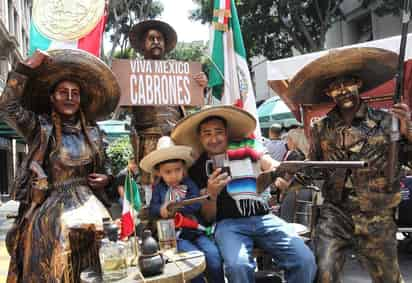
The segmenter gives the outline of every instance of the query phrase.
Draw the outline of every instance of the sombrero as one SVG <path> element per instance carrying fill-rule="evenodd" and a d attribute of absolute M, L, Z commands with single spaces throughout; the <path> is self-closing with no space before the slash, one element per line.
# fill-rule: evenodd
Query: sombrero
<path fill-rule="evenodd" d="M 179 121 L 171 133 L 171 138 L 178 144 L 191 146 L 196 153 L 201 153 L 203 150 L 197 131 L 199 126 L 202 121 L 209 117 L 215 116 L 223 118 L 227 122 L 228 134 L 229 139 L 236 140 L 244 138 L 252 134 L 256 127 L 256 121 L 254 117 L 246 111 L 233 106 L 206 106 L 200 111 L 192 114 Z"/>
<path fill-rule="evenodd" d="M 177 41 L 177 35 L 175 30 L 168 24 L 162 21 L 156 20 L 148 20 L 140 22 L 132 27 L 129 33 L 130 44 L 137 52 L 142 53 L 141 43 L 144 39 L 143 38 L 145 34 L 148 30 L 153 29 L 160 31 L 164 35 L 165 39 L 165 52 L 167 53 L 174 49 L 176 45 Z"/>
<path fill-rule="evenodd" d="M 47 52 L 51 59 L 42 63 L 42 65 L 35 69 L 26 84 L 23 97 L 23 104 L 25 108 L 40 114 L 46 113 L 50 113 L 51 108 L 50 103 L 50 92 L 52 87 L 58 82 L 64 79 L 72 80 L 79 84 L 81 88 L 81 106 L 88 120 L 102 120 L 114 110 L 120 98 L 120 88 L 115 76 L 107 65 L 97 57 L 87 52 L 75 49 L 62 49 L 58 50 L 52 50 Z"/>
<path fill-rule="evenodd" d="M 344 76 L 353 76 L 363 81 L 362 92 L 372 89 L 393 78 L 396 72 L 398 60 L 398 54 L 384 49 L 364 47 L 365 48 L 352 48 L 334 51 L 330 52 L 326 55 L 308 64 L 295 75 L 291 81 L 288 90 L 288 96 L 295 104 L 316 104 L 333 101 L 323 92 L 334 79 Z"/>
<path fill-rule="evenodd" d="M 145 171 L 151 173 L 154 171 L 156 165 L 162 162 L 169 160 L 175 160 L 177 159 L 185 161 L 185 166 L 190 167 L 193 162 L 192 151 L 191 147 L 178 145 L 175 145 L 172 140 L 169 136 L 162 136 L 158 141 L 156 149 L 147 155 L 142 159 L 140 163 L 140 167 Z"/>

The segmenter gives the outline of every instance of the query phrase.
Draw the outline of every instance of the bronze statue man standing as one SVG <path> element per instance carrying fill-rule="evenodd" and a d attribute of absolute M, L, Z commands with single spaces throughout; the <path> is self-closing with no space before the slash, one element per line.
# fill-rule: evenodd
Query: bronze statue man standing
<path fill-rule="evenodd" d="M 177 106 L 139 106 L 133 108 L 132 123 L 132 143 L 137 164 L 145 156 L 156 148 L 157 140 L 162 136 L 169 135 L 171 131 L 178 121 L 184 116 L 183 109 Z M 177 40 L 177 35 L 174 29 L 168 24 L 164 22 L 156 20 L 147 20 L 139 23 L 132 27 L 130 34 L 130 41 L 133 48 L 142 55 L 146 60 L 163 60 L 166 53 L 170 52 L 176 46 Z M 204 73 L 195 74 L 193 78 L 203 89 L 207 84 L 207 78 Z M 149 174 L 142 172 L 142 186 L 149 186 L 151 183 L 151 178 Z"/>
<path fill-rule="evenodd" d="M 332 169 L 322 172 L 325 182 L 322 188 L 324 200 L 317 223 L 314 237 L 315 243 L 315 252 L 318 264 L 318 283 L 342 283 L 341 274 L 345 259 L 345 251 L 350 248 L 358 255 L 362 265 L 367 268 L 374 283 L 403 283 L 397 259 L 396 225 L 394 221 L 394 211 L 400 200 L 400 185 L 399 181 L 400 165 L 410 162 L 412 154 L 406 145 L 412 142 L 412 125 L 409 107 L 402 103 L 394 105 L 390 113 L 372 108 L 361 99 L 360 92 L 372 89 L 393 77 L 396 71 L 397 55 L 389 51 L 373 48 L 354 48 L 331 53 L 309 64 L 295 76 L 290 85 L 291 99 L 302 104 L 315 104 L 333 100 L 336 106 L 321 119 L 313 123 L 311 131 L 311 149 L 309 155 L 309 160 L 338 161 L 368 161 L 368 168 L 351 170 L 345 169 Z M 394 183 L 388 184 L 388 146 L 390 142 L 391 119 L 393 114 L 400 119 L 400 131 L 403 137 L 400 146 L 400 160 L 396 163 Z M 307 183 L 308 174 L 297 175 L 301 183 Z"/>

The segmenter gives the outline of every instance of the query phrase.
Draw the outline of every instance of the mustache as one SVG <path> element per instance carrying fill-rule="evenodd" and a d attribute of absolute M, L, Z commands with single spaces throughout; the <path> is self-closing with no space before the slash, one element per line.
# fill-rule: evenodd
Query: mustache
<path fill-rule="evenodd" d="M 219 141 L 217 142 L 209 142 L 208 145 L 211 146 L 218 146 L 222 144 L 224 142 Z"/>
<path fill-rule="evenodd" d="M 336 97 L 336 99 L 337 101 L 341 101 L 355 96 L 359 93 L 356 91 L 350 91 L 345 93 L 344 93 Z"/>

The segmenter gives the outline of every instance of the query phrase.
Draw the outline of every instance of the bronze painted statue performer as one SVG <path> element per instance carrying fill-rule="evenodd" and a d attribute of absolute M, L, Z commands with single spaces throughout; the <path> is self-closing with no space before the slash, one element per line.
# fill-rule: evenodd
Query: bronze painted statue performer
<path fill-rule="evenodd" d="M 315 231 L 315 249 L 318 265 L 318 283 L 342 283 L 341 274 L 345 259 L 345 252 L 351 248 L 358 256 L 363 266 L 367 268 L 374 283 L 403 283 L 398 264 L 396 233 L 397 228 L 394 222 L 394 211 L 400 201 L 400 183 L 399 177 L 401 164 L 410 165 L 412 158 L 410 146 L 412 139 L 412 126 L 410 109 L 406 104 L 400 103 L 393 106 L 391 113 L 371 108 L 360 98 L 360 92 L 369 90 L 393 78 L 396 71 L 397 61 L 397 54 L 386 50 L 374 48 L 353 48 L 330 53 L 304 67 L 292 80 L 289 89 L 291 99 L 301 104 L 315 104 L 332 101 L 337 105 L 325 117 L 313 123 L 311 134 L 311 149 L 309 155 L 309 160 L 340 161 L 365 161 L 369 164 L 368 168 L 358 169 L 331 169 L 323 173 L 324 184 L 322 188 L 322 194 L 325 200 L 321 208 Z M 389 183 L 388 169 L 388 151 L 390 140 L 391 122 L 392 114 L 400 119 L 400 130 L 401 136 L 399 159 L 396 163 L 394 183 Z M 307 183 L 308 174 L 301 174 L 301 183 Z"/>
<path fill-rule="evenodd" d="M 109 165 L 105 159 L 102 137 L 95 120 L 104 118 L 114 110 L 120 96 L 120 89 L 112 72 L 102 61 L 90 54 L 77 50 L 54 50 L 47 54 L 37 51 L 23 63 L 19 63 L 15 70 L 9 73 L 6 87 L 0 99 L 0 118 L 5 121 L 21 135 L 29 146 L 29 152 L 16 176 L 13 192 L 14 199 L 20 202 L 19 212 L 14 225 L 7 235 L 6 244 L 11 257 L 7 282 L 79 282 L 80 271 L 87 267 L 100 268 L 96 236 L 102 229 L 102 219 L 110 216 L 104 204 L 106 200 L 104 189 L 112 179 Z"/>
<path fill-rule="evenodd" d="M 131 140 L 135 152 L 135 156 L 137 163 L 145 156 L 156 148 L 157 142 L 160 137 L 170 135 L 171 131 L 176 124 L 184 115 L 182 107 L 174 106 L 139 106 L 133 108 L 132 126 L 138 136 Z M 156 20 L 147 20 L 134 25 L 130 33 L 130 42 L 133 48 L 147 60 L 164 60 L 165 54 L 171 51 L 175 48 L 177 41 L 177 35 L 174 29 L 168 24 L 164 22 Z M 203 89 L 207 84 L 207 79 L 204 73 L 194 74 L 193 78 Z M 142 181 L 143 185 L 150 185 L 152 180 L 147 173 L 142 172 Z"/>

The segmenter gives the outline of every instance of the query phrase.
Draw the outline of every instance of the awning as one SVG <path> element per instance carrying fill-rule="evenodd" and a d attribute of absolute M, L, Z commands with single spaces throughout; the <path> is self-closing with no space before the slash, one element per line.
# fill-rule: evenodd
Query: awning
<path fill-rule="evenodd" d="M 15 139 L 19 142 L 23 142 L 23 140 L 21 136 L 13 129 L 4 122 L 2 121 L 0 121 L 0 137 L 6 138 L 9 139 Z"/>
<path fill-rule="evenodd" d="M 299 105 L 295 105 L 287 96 L 287 80 L 293 79 L 291 78 L 306 65 L 334 50 L 344 49 L 358 47 L 373 47 L 385 49 L 398 53 L 399 51 L 401 36 L 395 36 L 379 40 L 366 42 L 358 44 L 345 46 L 333 49 L 296 56 L 267 62 L 267 70 L 268 76 L 267 80 L 269 85 L 282 99 L 291 110 L 297 119 L 300 120 L 300 114 Z M 412 67 L 412 33 L 408 35 L 408 40 L 405 55 L 405 61 L 409 60 L 406 67 L 405 74 L 405 92 L 408 97 L 408 104 L 410 99 L 409 90 L 412 89 L 410 78 Z M 394 93 L 394 81 L 392 80 L 377 88 L 361 95 L 370 98 L 385 96 L 387 97 L 386 102 L 389 98 L 388 97 Z"/>
<path fill-rule="evenodd" d="M 366 42 L 358 44 L 345 46 L 333 49 L 318 52 L 310 53 L 298 56 L 276 60 L 267 62 L 268 81 L 287 80 L 291 79 L 294 75 L 306 65 L 330 52 L 330 51 L 358 47 L 373 47 L 385 49 L 398 53 L 399 51 L 401 36 L 395 36 L 379 40 Z M 412 33 L 408 35 L 408 40 L 405 55 L 405 60 L 412 59 Z"/>

